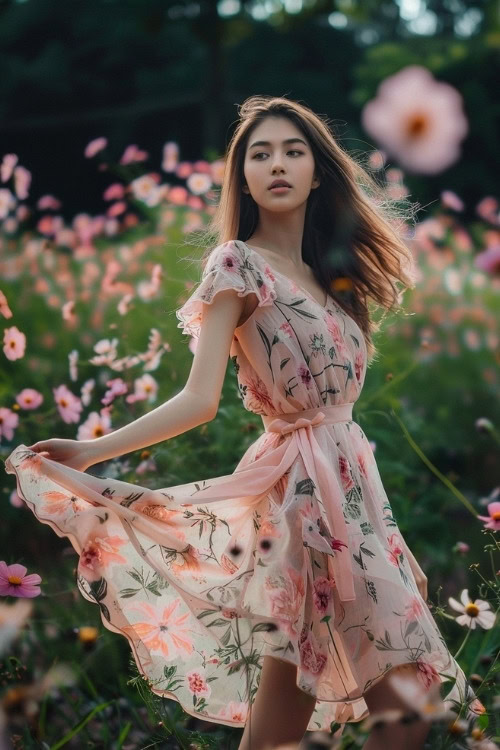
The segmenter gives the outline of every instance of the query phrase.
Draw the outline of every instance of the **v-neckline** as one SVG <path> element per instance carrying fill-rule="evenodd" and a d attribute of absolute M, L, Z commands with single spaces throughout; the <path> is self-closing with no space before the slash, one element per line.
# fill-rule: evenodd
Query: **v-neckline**
<path fill-rule="evenodd" d="M 266 263 L 275 275 L 280 276 L 291 284 L 295 286 L 303 292 L 316 304 L 325 311 L 326 311 L 329 305 L 330 295 L 326 292 L 326 301 L 324 305 L 316 300 L 311 293 L 292 279 L 274 269 L 274 268 L 264 256 L 257 252 L 254 248 L 243 241 L 239 240 L 244 246 L 254 253 Z"/>

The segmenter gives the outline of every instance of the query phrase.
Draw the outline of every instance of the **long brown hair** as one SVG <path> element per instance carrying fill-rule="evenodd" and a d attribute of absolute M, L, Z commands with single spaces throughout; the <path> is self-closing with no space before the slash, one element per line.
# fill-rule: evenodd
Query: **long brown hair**
<path fill-rule="evenodd" d="M 371 335 L 381 327 L 370 316 L 368 305 L 370 299 L 388 311 L 398 307 L 405 288 L 414 288 L 413 259 L 400 231 L 406 228 L 405 220 L 413 217 L 413 205 L 407 200 L 391 200 L 369 171 L 340 146 L 329 125 L 329 120 L 320 116 L 303 104 L 284 97 L 254 95 L 246 99 L 239 108 L 239 121 L 227 150 L 220 198 L 208 226 L 197 234 L 202 245 L 208 248 L 200 260 L 203 268 L 214 246 L 235 239 L 245 241 L 256 231 L 259 215 L 258 206 L 251 195 L 242 191 L 244 180 L 244 162 L 248 140 L 255 127 L 268 116 L 285 116 L 300 129 L 310 144 L 320 185 L 309 193 L 305 216 L 302 250 L 303 261 L 311 267 L 318 282 L 358 324 L 364 334 L 369 360 L 373 359 L 376 352 Z M 403 283 L 404 288 L 398 291 L 397 282 Z"/>

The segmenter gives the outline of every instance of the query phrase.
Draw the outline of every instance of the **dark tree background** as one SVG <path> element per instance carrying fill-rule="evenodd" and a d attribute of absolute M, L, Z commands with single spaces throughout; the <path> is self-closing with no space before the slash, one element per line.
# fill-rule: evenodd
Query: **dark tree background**
<path fill-rule="evenodd" d="M 101 195 L 110 178 L 82 157 L 85 145 L 94 137 L 107 136 L 112 160 L 118 160 L 127 144 L 134 143 L 151 153 L 143 171 L 160 170 L 162 145 L 168 140 L 179 142 L 181 160 L 222 157 L 237 117 L 237 105 L 251 94 L 278 94 L 300 100 L 333 120 L 336 133 L 346 148 L 359 154 L 377 146 L 360 127 L 360 110 L 375 94 L 381 80 L 409 64 L 424 64 L 439 80 L 449 82 L 461 92 L 470 126 L 461 161 L 436 177 L 406 176 L 412 196 L 424 205 L 434 200 L 441 189 L 454 186 L 471 211 L 475 202 L 496 190 L 498 111 L 494 75 L 500 37 L 494 1 L 429 0 L 421 16 L 410 16 L 413 5 L 405 2 L 318 0 L 301 13 L 289 14 L 283 9 L 266 17 L 264 3 L 244 3 L 230 16 L 227 3 L 211 0 L 172 2 L 165 0 L 5 0 L 0 3 L 0 155 L 13 151 L 33 175 L 30 202 L 49 192 L 64 201 L 62 213 L 68 221 L 77 211 L 102 212 L 104 206 Z"/>

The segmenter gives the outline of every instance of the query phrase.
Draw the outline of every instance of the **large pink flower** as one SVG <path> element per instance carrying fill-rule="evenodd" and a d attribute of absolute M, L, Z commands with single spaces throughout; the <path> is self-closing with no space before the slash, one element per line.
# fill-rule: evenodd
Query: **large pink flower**
<path fill-rule="evenodd" d="M 458 159 L 460 143 L 468 131 L 468 123 L 463 110 L 462 95 L 448 83 L 436 81 L 428 69 L 419 65 L 410 65 L 386 79 L 379 85 L 376 98 L 366 104 L 362 113 L 362 124 L 367 133 L 374 138 L 389 156 L 397 159 L 403 168 L 420 173 L 435 174 L 450 166 Z"/>
<path fill-rule="evenodd" d="M 122 628 L 126 632 L 132 637 L 136 636 L 147 646 L 148 650 L 161 652 L 166 659 L 171 660 L 180 656 L 190 655 L 194 648 L 191 635 L 192 631 L 189 622 L 191 616 L 189 610 L 182 614 L 176 613 L 181 603 L 181 599 L 176 599 L 160 610 L 145 602 L 135 604 L 128 607 L 127 611 L 135 611 L 143 615 L 145 619 Z"/>

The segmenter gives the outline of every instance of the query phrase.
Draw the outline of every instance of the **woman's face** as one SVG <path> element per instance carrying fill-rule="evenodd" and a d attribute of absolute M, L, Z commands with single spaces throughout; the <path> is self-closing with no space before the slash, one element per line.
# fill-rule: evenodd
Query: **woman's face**
<path fill-rule="evenodd" d="M 269 116 L 253 130 L 248 140 L 244 163 L 244 177 L 248 187 L 242 189 L 250 195 L 260 207 L 271 212 L 280 212 L 291 211 L 306 202 L 311 190 L 319 185 L 319 181 L 314 178 L 315 165 L 312 151 L 303 133 L 286 117 Z M 275 179 L 285 179 L 292 187 L 281 191 L 271 191 L 270 186 Z"/>

